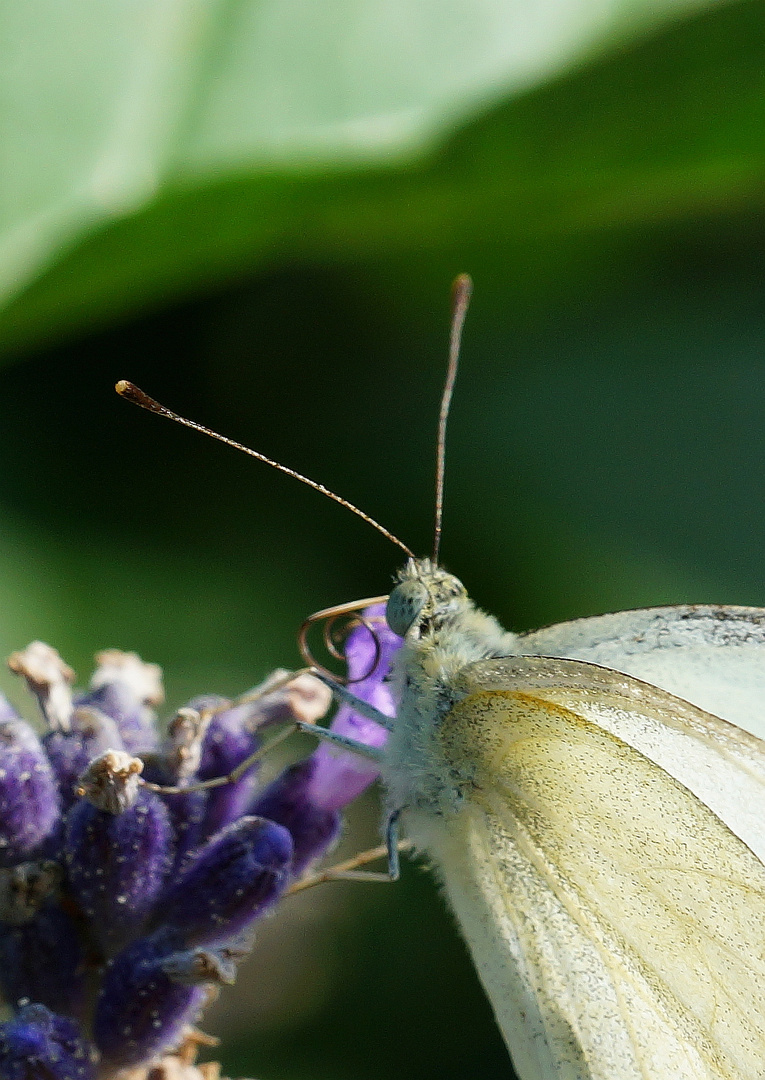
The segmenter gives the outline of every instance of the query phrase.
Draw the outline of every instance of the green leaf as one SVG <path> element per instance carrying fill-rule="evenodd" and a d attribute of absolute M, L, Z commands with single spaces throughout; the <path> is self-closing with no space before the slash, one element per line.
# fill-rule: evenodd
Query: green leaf
<path fill-rule="evenodd" d="M 759 3 L 716 9 L 628 52 L 613 44 L 691 8 L 692 3 L 508 4 L 506 0 L 337 1 L 329 6 L 305 0 L 236 3 L 160 0 L 101 4 L 33 0 L 3 8 L 0 19 L 5 97 L 0 138 L 5 151 L 0 239 L 0 290 L 9 305 L 0 323 L 6 347 L 20 346 L 242 272 L 277 256 L 355 258 L 372 250 L 400 252 L 487 236 L 555 249 L 560 234 L 694 212 L 760 197 L 765 77 L 761 62 L 765 17 Z M 580 58 L 611 48 L 611 57 L 489 111 L 438 153 L 433 144 L 492 104 L 548 79 Z"/>

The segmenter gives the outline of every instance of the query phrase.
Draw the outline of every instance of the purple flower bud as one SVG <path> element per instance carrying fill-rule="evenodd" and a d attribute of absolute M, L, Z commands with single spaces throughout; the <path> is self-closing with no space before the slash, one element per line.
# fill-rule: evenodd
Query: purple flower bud
<path fill-rule="evenodd" d="M 317 763 L 315 754 L 307 759 L 285 769 L 261 794 L 254 802 L 251 812 L 283 825 L 289 832 L 294 843 L 293 871 L 294 877 L 300 877 L 306 868 L 334 844 L 340 832 L 341 816 L 337 809 L 319 806 L 312 798 L 313 791 L 312 782 Z"/>
<path fill-rule="evenodd" d="M 70 730 L 51 730 L 43 737 L 42 742 L 57 779 L 64 813 L 76 799 L 75 788 L 80 777 L 93 759 L 99 757 L 109 750 L 119 750 L 123 748 L 122 740 L 114 720 L 93 707 L 78 706 L 73 709 Z"/>
<path fill-rule="evenodd" d="M 179 1042 L 185 1027 L 193 1022 L 209 997 L 211 982 L 215 981 L 214 963 L 200 964 L 201 983 L 191 982 L 188 977 L 191 966 L 187 957 L 179 957 L 163 933 L 136 941 L 118 955 L 107 969 L 96 1005 L 93 1026 L 94 1040 L 102 1055 L 102 1069 L 114 1070 L 144 1064 Z"/>
<path fill-rule="evenodd" d="M 93 1080 L 96 1074 L 94 1049 L 84 1037 L 75 1021 L 57 1015 L 39 1003 L 26 1006 L 9 1022 L 0 1026 L 0 1079 L 5 1080 Z"/>
<path fill-rule="evenodd" d="M 212 713 L 202 747 L 202 755 L 197 777 L 201 781 L 227 776 L 257 750 L 260 741 L 256 733 L 257 724 L 253 725 L 253 707 L 247 704 L 222 709 L 219 701 Z M 202 836 L 208 838 L 244 814 L 252 799 L 258 768 L 257 762 L 234 781 L 208 791 Z"/>
<path fill-rule="evenodd" d="M 202 752 L 202 744 L 211 718 L 190 706 L 179 710 L 169 725 L 167 736 L 160 751 L 145 756 L 144 779 L 159 786 L 182 788 L 195 783 Z M 207 791 L 193 790 L 162 794 L 162 799 L 168 809 L 175 839 L 174 871 L 184 870 L 191 854 L 204 842 L 203 827 L 209 795 Z"/>
<path fill-rule="evenodd" d="M 371 629 L 363 624 L 356 625 L 347 636 L 345 648 L 350 686 L 357 695 L 387 715 L 393 714 L 393 700 L 386 682 L 394 659 L 403 644 L 403 639 L 389 628 L 385 615 L 385 604 L 380 603 L 366 608 L 361 614 L 366 623 L 370 624 Z"/>
<path fill-rule="evenodd" d="M 194 704 L 212 712 L 209 728 L 205 737 L 198 779 L 205 780 L 229 775 L 258 749 L 260 729 L 267 725 L 292 721 L 315 722 L 325 714 L 331 702 L 331 693 L 325 685 L 306 673 L 284 683 L 287 671 L 279 669 L 272 673 L 267 680 L 244 696 L 242 700 L 226 709 L 224 699 L 198 699 Z M 251 804 L 259 765 L 255 764 L 234 781 L 209 790 L 204 835 L 210 836 L 243 815 Z"/>
<path fill-rule="evenodd" d="M 289 881 L 293 845 L 288 831 L 277 824 L 257 817 L 245 817 L 234 823 L 211 839 L 184 873 L 170 884 L 156 908 L 155 921 L 187 946 L 212 944 L 229 938 L 240 933 L 278 899 Z"/>
<path fill-rule="evenodd" d="M 63 908 L 52 902 L 46 904 L 25 923 L 14 924 L 0 921 L 0 985 L 4 999 L 14 1005 L 24 999 L 38 1002 L 57 1012 L 79 1017 L 84 1006 L 85 994 L 84 953 L 81 940 L 81 929 L 75 921 Z"/>
<path fill-rule="evenodd" d="M 18 718 L 3 699 L 0 703 L 0 802 L 0 866 L 8 866 L 28 859 L 54 830 L 60 818 L 60 803 L 57 783 L 40 741 L 30 726 Z"/>
<path fill-rule="evenodd" d="M 253 803 L 252 812 L 276 821 L 290 830 L 295 846 L 293 873 L 299 877 L 310 864 L 325 853 L 337 838 L 341 825 L 340 811 L 378 777 L 379 769 L 377 764 L 350 752 L 322 743 L 309 759 L 287 768 Z M 393 715 L 394 709 L 391 694 L 385 682 L 393 657 L 402 644 L 402 639 L 390 631 L 385 622 L 383 605 L 377 605 L 364 610 L 365 619 L 374 624 L 377 643 L 367 627 L 359 625 L 349 633 L 345 648 L 350 678 L 350 687 L 355 694 L 387 715 Z M 382 726 L 355 713 L 348 705 L 339 707 L 330 729 L 373 747 L 385 745 L 387 733 Z"/>
<path fill-rule="evenodd" d="M 96 708 L 116 721 L 121 737 L 121 743 L 129 752 L 137 754 L 155 747 L 157 742 L 156 717 L 152 707 L 161 704 L 164 699 L 161 668 L 157 665 L 144 663 L 137 654 L 105 649 L 96 655 L 97 668 L 92 678 L 89 692 L 77 698 L 75 704 Z"/>
<path fill-rule="evenodd" d="M 204 826 L 207 802 L 210 794 L 206 791 L 193 790 L 186 792 L 161 796 L 169 812 L 175 844 L 175 853 L 172 870 L 175 873 L 184 871 L 197 851 L 205 842 Z M 157 780 L 152 773 L 153 782 L 168 783 L 168 780 Z"/>
<path fill-rule="evenodd" d="M 109 954 L 139 931 L 160 892 L 172 861 L 172 830 L 167 809 L 159 797 L 151 792 L 131 788 L 137 776 L 130 763 L 141 762 L 123 752 L 107 754 L 92 764 L 83 784 L 84 799 L 71 808 L 67 816 L 64 851 L 71 892 L 92 924 L 92 933 Z M 101 773 L 111 778 L 108 783 L 100 784 L 98 778 Z"/>

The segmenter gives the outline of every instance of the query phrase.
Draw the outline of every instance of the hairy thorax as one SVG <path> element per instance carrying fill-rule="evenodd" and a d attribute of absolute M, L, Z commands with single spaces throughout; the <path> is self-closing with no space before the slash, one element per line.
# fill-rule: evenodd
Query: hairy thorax
<path fill-rule="evenodd" d="M 457 686 L 459 673 L 466 665 L 488 658 L 514 654 L 516 637 L 503 630 L 497 622 L 468 601 L 436 628 L 416 638 L 409 637 L 395 660 L 391 676 L 391 686 L 397 709 L 393 730 L 389 738 L 382 773 L 387 790 L 390 810 L 424 808 L 439 814 L 453 814 L 459 810 L 465 788 L 470 782 L 471 766 L 469 760 L 455 761 L 444 753 L 439 736 L 442 719 L 465 694 Z"/>

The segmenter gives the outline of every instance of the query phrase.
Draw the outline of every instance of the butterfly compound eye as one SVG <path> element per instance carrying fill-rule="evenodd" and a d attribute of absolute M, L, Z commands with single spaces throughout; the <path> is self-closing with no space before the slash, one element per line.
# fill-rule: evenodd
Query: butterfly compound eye
<path fill-rule="evenodd" d="M 391 631 L 403 638 L 416 621 L 427 603 L 429 594 L 425 585 L 421 581 L 412 580 L 403 582 L 394 588 L 389 597 L 386 608 L 386 618 Z"/>

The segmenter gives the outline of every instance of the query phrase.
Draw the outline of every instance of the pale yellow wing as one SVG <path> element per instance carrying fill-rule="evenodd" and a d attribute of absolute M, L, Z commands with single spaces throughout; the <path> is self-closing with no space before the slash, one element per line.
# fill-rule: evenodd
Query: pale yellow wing
<path fill-rule="evenodd" d="M 765 862 L 765 742 L 732 724 L 654 686 L 618 672 L 589 663 L 529 656 L 503 658 L 471 664 L 462 669 L 454 689 L 463 695 L 492 689 L 534 693 L 547 702 L 561 705 L 626 742 L 686 786 Z"/>
<path fill-rule="evenodd" d="M 719 722 L 666 694 L 620 675 L 573 662 L 519 658 L 471 665 L 460 679 L 467 696 L 448 713 L 439 732 L 447 767 L 466 782 L 466 807 L 452 820 L 415 814 L 414 831 L 435 858 L 522 1080 L 754 1080 L 765 1075 L 765 867 L 750 849 L 691 791 L 622 737 L 675 711 L 675 729 L 685 740 L 732 737 Z M 599 722 L 598 714 L 619 713 L 620 737 Z M 730 771 L 747 773 L 747 767 L 720 749 Z M 765 818 L 765 787 L 761 785 L 755 812 Z M 746 753 L 757 759 L 760 746 L 752 744 Z"/>

